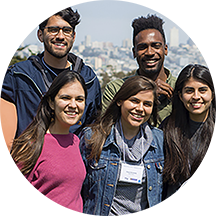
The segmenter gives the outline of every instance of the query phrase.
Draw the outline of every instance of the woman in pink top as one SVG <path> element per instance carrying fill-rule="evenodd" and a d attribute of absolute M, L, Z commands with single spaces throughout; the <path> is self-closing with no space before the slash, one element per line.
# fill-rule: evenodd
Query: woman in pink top
<path fill-rule="evenodd" d="M 79 139 L 76 135 L 69 132 L 70 126 L 78 123 L 84 111 L 87 92 L 83 78 L 77 73 L 69 71 L 66 71 L 61 73 L 53 82 L 48 91 L 42 99 L 38 109 L 36 117 L 26 129 L 13 143 L 11 154 L 14 160 L 22 172 L 33 186 L 49 198 L 59 204 L 70 209 L 77 211 L 82 212 L 83 208 L 83 204 L 80 192 L 81 192 L 82 184 L 85 178 L 86 172 L 79 149 Z"/>

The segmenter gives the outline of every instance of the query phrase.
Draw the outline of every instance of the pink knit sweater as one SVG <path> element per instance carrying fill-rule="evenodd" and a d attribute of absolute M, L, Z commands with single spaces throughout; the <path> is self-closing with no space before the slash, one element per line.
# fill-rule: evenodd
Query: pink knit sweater
<path fill-rule="evenodd" d="M 85 168 L 79 149 L 79 138 L 71 133 L 67 135 L 46 134 L 44 140 L 42 151 L 33 170 L 31 172 L 27 177 L 30 183 L 42 193 L 52 200 L 61 205 L 70 209 L 77 211 L 82 212 L 83 208 L 83 202 L 80 194 L 83 182 L 85 178 L 86 172 Z"/>

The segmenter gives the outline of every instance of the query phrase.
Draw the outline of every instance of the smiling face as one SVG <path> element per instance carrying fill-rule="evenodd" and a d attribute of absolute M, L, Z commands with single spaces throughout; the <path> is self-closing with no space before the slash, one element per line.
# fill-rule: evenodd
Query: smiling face
<path fill-rule="evenodd" d="M 55 116 L 54 124 L 51 125 L 49 129 L 51 133 L 64 134 L 70 133 L 69 132 L 70 125 L 71 126 L 75 124 L 79 121 L 83 114 L 85 106 L 85 93 L 83 88 L 79 81 L 75 80 L 76 81 L 70 82 L 62 87 L 57 94 L 54 100 L 55 101 L 49 101 L 50 108 L 54 110 Z"/>
<path fill-rule="evenodd" d="M 209 108 L 211 104 L 213 97 L 212 92 L 208 85 L 205 83 L 192 77 L 187 81 L 186 81 L 184 85 L 181 93 L 179 93 L 179 96 L 185 107 L 189 112 L 189 114 L 190 118 L 194 121 L 200 122 L 204 122 L 208 116 Z"/>
<path fill-rule="evenodd" d="M 47 27 L 50 27 L 57 26 L 61 28 L 66 27 L 71 27 L 70 24 L 63 19 L 59 16 L 55 16 L 55 15 L 50 17 L 44 30 L 43 31 L 41 30 L 38 31 L 38 37 L 40 41 L 44 43 L 45 54 L 53 56 L 57 58 L 62 58 L 66 56 L 69 52 L 71 49 L 75 39 L 75 32 L 74 32 L 70 35 L 65 35 L 61 29 L 58 34 L 54 35 L 52 35 L 51 31 L 50 33 Z"/>
<path fill-rule="evenodd" d="M 160 72 L 163 67 L 165 55 L 167 55 L 168 51 L 167 45 L 164 44 L 164 42 L 163 38 L 161 34 L 158 30 L 154 29 L 147 29 L 138 33 L 135 38 L 135 45 L 133 49 L 133 54 L 135 59 L 136 58 L 139 65 L 139 71 L 140 75 L 143 75 L 155 81 Z"/>
<path fill-rule="evenodd" d="M 124 136 L 127 131 L 133 132 L 131 131 L 135 131 L 136 134 L 139 130 L 139 126 L 148 120 L 150 117 L 153 109 L 154 99 L 153 91 L 151 90 L 143 90 L 132 96 L 127 99 L 128 100 L 117 102 L 118 106 L 121 106 L 121 121 L 124 133 Z"/>

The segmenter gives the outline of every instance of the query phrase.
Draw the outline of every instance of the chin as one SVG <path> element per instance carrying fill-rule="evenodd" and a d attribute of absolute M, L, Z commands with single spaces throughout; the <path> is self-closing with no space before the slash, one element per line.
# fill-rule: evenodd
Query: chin
<path fill-rule="evenodd" d="M 158 75 L 160 71 L 156 68 L 155 69 L 153 68 L 148 68 L 150 69 L 145 69 L 145 73 L 151 75 L 149 74 L 154 75 Z"/>

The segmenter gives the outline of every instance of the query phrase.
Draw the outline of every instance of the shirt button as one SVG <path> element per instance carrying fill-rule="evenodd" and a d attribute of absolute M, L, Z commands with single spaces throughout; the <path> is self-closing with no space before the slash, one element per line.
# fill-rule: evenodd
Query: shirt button
<path fill-rule="evenodd" d="M 147 168 L 150 169 L 152 167 L 149 165 L 147 165 Z"/>
<path fill-rule="evenodd" d="M 150 186 L 149 189 L 150 192 L 152 190 L 152 186 Z"/>

